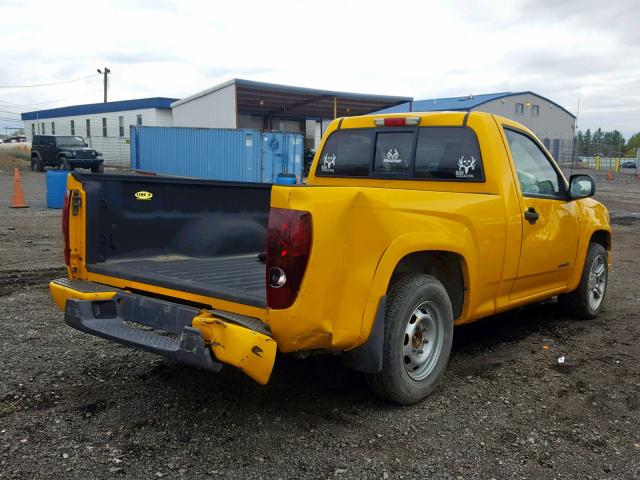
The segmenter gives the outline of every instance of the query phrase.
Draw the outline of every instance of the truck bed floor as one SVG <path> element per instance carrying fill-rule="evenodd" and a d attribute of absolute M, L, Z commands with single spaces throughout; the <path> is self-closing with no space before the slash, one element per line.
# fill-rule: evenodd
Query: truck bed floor
<path fill-rule="evenodd" d="M 266 307 L 265 265 L 257 260 L 257 254 L 227 257 L 203 258 L 160 259 L 140 259 L 112 261 L 87 265 L 87 269 L 92 272 L 182 291 L 241 303 L 258 307 Z"/>

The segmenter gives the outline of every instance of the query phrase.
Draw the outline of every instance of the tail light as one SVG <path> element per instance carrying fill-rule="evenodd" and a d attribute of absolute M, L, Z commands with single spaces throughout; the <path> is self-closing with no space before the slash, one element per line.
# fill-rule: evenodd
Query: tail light
<path fill-rule="evenodd" d="M 62 213 L 62 232 L 64 240 L 64 250 L 65 264 L 70 267 L 70 250 L 69 227 L 69 219 L 71 199 L 71 191 L 66 189 L 64 196 L 63 206 Z"/>
<path fill-rule="evenodd" d="M 287 308 L 293 304 L 297 296 L 304 274 L 310 253 L 312 237 L 312 227 L 311 216 L 309 212 L 287 209 L 271 208 L 269 218 L 267 241 L 266 271 L 267 293 L 267 305 L 271 308 L 281 309 Z"/>
<path fill-rule="evenodd" d="M 375 125 L 379 127 L 384 126 L 414 126 L 418 125 L 420 121 L 420 117 L 388 117 L 384 118 L 376 118 L 374 121 Z"/>

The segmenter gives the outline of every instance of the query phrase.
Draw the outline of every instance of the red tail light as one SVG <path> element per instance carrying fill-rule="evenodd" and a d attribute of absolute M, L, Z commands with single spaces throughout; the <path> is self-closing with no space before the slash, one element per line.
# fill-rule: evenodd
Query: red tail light
<path fill-rule="evenodd" d="M 269 216 L 266 263 L 267 305 L 271 308 L 281 309 L 287 308 L 293 304 L 297 296 L 304 274 L 310 253 L 312 237 L 312 227 L 311 216 L 309 212 L 287 209 L 271 208 Z"/>
<path fill-rule="evenodd" d="M 69 228 L 69 220 L 71 197 L 71 191 L 66 190 L 64 197 L 62 213 L 62 232 L 64 240 L 64 248 L 65 264 L 70 267 L 70 251 Z"/>

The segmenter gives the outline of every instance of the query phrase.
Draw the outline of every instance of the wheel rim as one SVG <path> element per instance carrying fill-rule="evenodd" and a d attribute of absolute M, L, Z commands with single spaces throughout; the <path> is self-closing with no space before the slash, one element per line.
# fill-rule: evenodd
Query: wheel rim
<path fill-rule="evenodd" d="M 402 358 L 405 370 L 412 380 L 421 380 L 427 377 L 434 369 L 442 348 L 443 336 L 442 318 L 432 302 L 423 302 L 414 309 L 406 324 L 402 348 Z"/>
<path fill-rule="evenodd" d="M 592 262 L 589 273 L 588 290 L 588 296 L 589 304 L 592 310 L 597 310 L 601 304 L 603 300 L 606 287 L 607 277 L 606 261 L 602 255 L 598 255 Z"/>

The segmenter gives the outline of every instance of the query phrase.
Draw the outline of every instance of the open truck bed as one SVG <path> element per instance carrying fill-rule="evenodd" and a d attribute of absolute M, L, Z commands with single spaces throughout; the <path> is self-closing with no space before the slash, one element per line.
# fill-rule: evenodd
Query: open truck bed
<path fill-rule="evenodd" d="M 260 307 L 266 307 L 265 265 L 258 255 L 265 250 L 270 198 L 271 185 L 222 182 L 178 178 L 120 175 L 93 175 L 74 173 L 74 177 L 84 185 L 87 216 L 86 237 L 86 267 L 88 272 Z"/>

